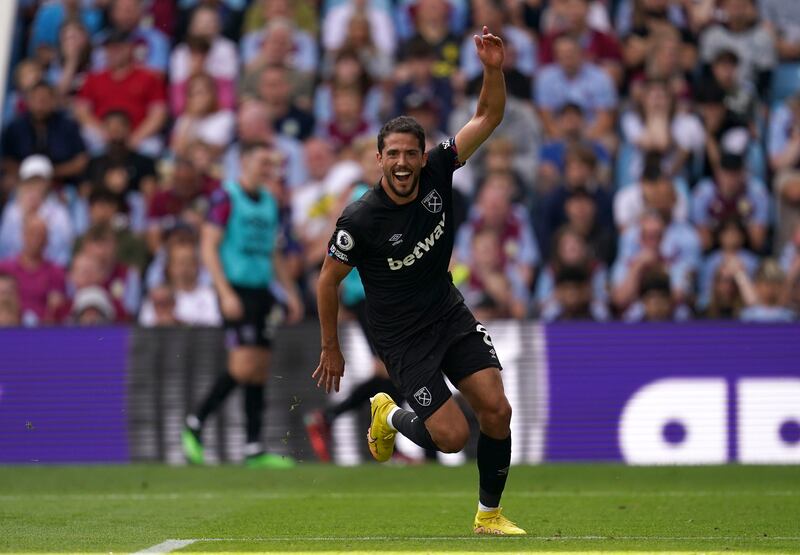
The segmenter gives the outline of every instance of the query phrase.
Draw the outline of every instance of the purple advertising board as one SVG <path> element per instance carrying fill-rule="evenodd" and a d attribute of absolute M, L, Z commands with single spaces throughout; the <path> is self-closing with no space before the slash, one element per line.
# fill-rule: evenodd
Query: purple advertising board
<path fill-rule="evenodd" d="M 548 410 L 544 459 L 548 461 L 577 461 L 594 460 L 623 461 L 633 464 L 800 463 L 800 325 L 751 325 L 716 323 L 691 323 L 678 325 L 575 324 L 546 326 L 548 377 Z"/>
<path fill-rule="evenodd" d="M 95 462 L 124 462 L 129 461 L 127 423 L 125 411 L 126 364 L 128 328 L 44 328 L 35 330 L 17 329 L 0 331 L 0 463 Z"/>

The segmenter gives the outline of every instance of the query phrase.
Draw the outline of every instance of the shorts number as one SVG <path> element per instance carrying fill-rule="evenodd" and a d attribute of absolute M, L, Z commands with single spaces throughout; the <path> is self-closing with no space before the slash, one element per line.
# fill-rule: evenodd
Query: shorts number
<path fill-rule="evenodd" d="M 479 333 L 483 334 L 483 340 L 488 346 L 493 347 L 492 341 L 490 336 L 486 328 L 482 324 L 478 324 L 476 328 Z"/>

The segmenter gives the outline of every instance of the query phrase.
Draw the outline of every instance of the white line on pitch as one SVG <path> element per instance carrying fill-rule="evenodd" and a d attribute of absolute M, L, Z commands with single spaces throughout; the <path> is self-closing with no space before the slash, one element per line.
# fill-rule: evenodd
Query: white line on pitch
<path fill-rule="evenodd" d="M 65 500 L 144 501 L 171 500 L 195 500 L 218 499 L 234 496 L 238 499 L 307 499 L 314 498 L 337 499 L 353 499 L 362 498 L 364 494 L 341 492 L 320 492 L 287 493 L 273 492 L 232 492 L 112 493 L 108 494 L 100 493 L 36 494 L 8 494 L 0 495 L 0 501 L 14 501 L 37 500 L 42 501 Z M 741 496 L 796 497 L 800 495 L 798 491 L 775 490 L 761 491 L 714 491 L 708 490 L 678 491 L 552 491 L 534 491 L 512 492 L 509 496 L 523 498 L 598 497 L 630 497 L 634 498 L 649 497 L 737 497 Z M 441 492 L 419 491 L 407 491 L 403 492 L 381 492 L 381 498 L 404 498 L 416 496 L 447 498 L 471 497 L 475 495 L 474 491 L 455 491 Z"/>
<path fill-rule="evenodd" d="M 197 539 L 186 539 L 182 540 L 176 539 L 168 539 L 161 543 L 136 552 L 132 555 L 145 554 L 145 553 L 154 554 L 165 554 L 182 548 L 192 544 L 198 541 Z"/>
<path fill-rule="evenodd" d="M 501 536 L 505 539 L 536 541 L 641 541 L 645 540 L 660 541 L 787 541 L 796 542 L 800 541 L 800 537 L 775 536 L 771 537 L 759 536 L 653 536 L 620 536 L 580 535 L 570 536 L 528 536 Z M 310 542 L 337 541 L 341 542 L 356 541 L 477 541 L 486 540 L 486 536 L 470 535 L 468 536 L 360 536 L 356 537 L 336 536 L 302 537 L 303 536 L 226 538 L 199 538 L 181 541 L 198 542 Z"/>

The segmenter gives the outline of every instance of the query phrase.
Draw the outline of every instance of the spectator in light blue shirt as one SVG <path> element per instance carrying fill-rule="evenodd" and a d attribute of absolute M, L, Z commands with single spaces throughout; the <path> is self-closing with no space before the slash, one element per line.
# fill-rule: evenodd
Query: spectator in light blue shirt
<path fill-rule="evenodd" d="M 94 6 L 95 0 L 63 0 L 44 3 L 37 11 L 32 24 L 28 48 L 29 56 L 36 56 L 38 49 L 43 47 L 52 49 L 54 53 L 58 46 L 59 31 L 64 21 L 77 17 L 93 36 L 101 29 L 103 16 L 102 11 Z"/>
<path fill-rule="evenodd" d="M 785 305 L 787 289 L 786 284 L 786 276 L 775 259 L 766 259 L 759 268 L 754 280 L 751 282 L 745 271 L 740 267 L 735 274 L 735 278 L 743 297 L 746 307 L 740 314 L 740 320 L 747 322 L 773 323 L 778 322 L 792 322 L 797 318 L 797 314 Z"/>
<path fill-rule="evenodd" d="M 583 55 L 579 44 L 575 38 L 568 35 L 562 35 L 556 39 L 554 46 L 556 63 L 546 66 L 539 71 L 534 86 L 534 100 L 540 111 L 546 132 L 550 136 L 554 136 L 556 129 L 555 117 L 558 111 L 566 104 L 573 103 L 580 106 L 589 124 L 585 134 L 588 139 L 613 141 L 614 123 L 614 113 L 618 103 L 616 89 L 610 77 L 599 67 L 583 60 Z"/>

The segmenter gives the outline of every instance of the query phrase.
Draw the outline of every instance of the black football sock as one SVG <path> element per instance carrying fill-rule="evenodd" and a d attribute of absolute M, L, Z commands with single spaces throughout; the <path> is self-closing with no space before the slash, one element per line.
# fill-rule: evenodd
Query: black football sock
<path fill-rule="evenodd" d="M 230 392 L 235 388 L 237 384 L 227 371 L 218 377 L 211 390 L 198 411 L 195 416 L 199 422 L 200 428 L 209 415 L 210 415 L 219 408 Z"/>
<path fill-rule="evenodd" d="M 264 385 L 246 385 L 244 389 L 244 402 L 246 421 L 246 440 L 248 445 L 260 445 L 263 419 L 263 415 L 265 403 L 264 398 Z"/>
<path fill-rule="evenodd" d="M 345 400 L 324 410 L 324 414 L 328 423 L 332 422 L 338 416 L 346 412 L 357 408 L 365 403 L 369 402 L 369 399 L 378 393 L 385 392 L 394 398 L 392 394 L 395 390 L 390 379 L 374 376 L 373 377 L 358 385 Z"/>
<path fill-rule="evenodd" d="M 477 462 L 479 473 L 479 499 L 481 504 L 486 507 L 499 507 L 500 501 L 508 475 L 511 455 L 511 436 L 501 440 L 494 439 L 481 432 L 479 436 L 477 448 Z"/>
<path fill-rule="evenodd" d="M 423 420 L 417 416 L 414 412 L 402 409 L 397 409 L 391 417 L 390 425 L 403 435 L 419 446 L 428 449 L 438 450 L 438 449 L 425 425 Z"/>

